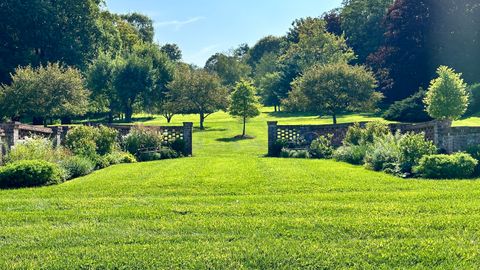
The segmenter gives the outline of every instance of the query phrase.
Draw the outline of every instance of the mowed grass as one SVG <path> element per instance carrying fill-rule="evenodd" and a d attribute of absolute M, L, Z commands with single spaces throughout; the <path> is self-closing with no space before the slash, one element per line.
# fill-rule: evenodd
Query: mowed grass
<path fill-rule="evenodd" d="M 396 268 L 433 269 L 476 269 L 480 264 L 480 182 L 473 180 L 442 181 L 420 180 L 406 180 L 333 161 L 264 158 L 267 149 L 266 121 L 277 119 L 282 123 L 328 123 L 332 120 L 317 117 L 266 113 L 249 123 L 248 130 L 256 139 L 238 141 L 232 138 L 242 130 L 239 121 L 219 112 L 207 119 L 208 130 L 194 133 L 194 158 L 115 166 L 61 185 L 44 188 L 0 191 L 0 269 L 352 269 L 389 269 Z M 339 118 L 341 122 L 360 121 L 373 117 L 356 115 Z M 174 118 L 175 123 L 197 120 L 193 115 Z M 163 120 L 155 119 L 145 124 L 164 124 Z"/>

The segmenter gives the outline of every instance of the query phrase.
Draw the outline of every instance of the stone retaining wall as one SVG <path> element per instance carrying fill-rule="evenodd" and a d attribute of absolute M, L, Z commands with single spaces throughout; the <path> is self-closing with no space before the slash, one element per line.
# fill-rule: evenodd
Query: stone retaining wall
<path fill-rule="evenodd" d="M 431 141 L 441 149 L 449 153 L 461 151 L 465 151 L 470 146 L 480 144 L 480 127 L 451 127 L 452 121 L 430 121 L 432 122 L 419 123 L 415 124 L 397 123 L 388 125 L 393 132 L 399 131 L 403 133 L 411 132 L 416 133 L 424 133 L 426 139 Z M 302 142 L 302 145 L 309 145 L 312 141 L 320 136 L 333 135 L 332 141 L 332 145 L 336 147 L 341 146 L 347 131 L 355 123 L 351 123 L 332 125 L 278 125 L 278 122 L 268 122 L 268 138 L 269 154 L 272 154 L 274 144 L 279 140 L 285 140 L 289 142 Z M 367 122 L 361 122 L 360 125 L 365 126 Z"/>

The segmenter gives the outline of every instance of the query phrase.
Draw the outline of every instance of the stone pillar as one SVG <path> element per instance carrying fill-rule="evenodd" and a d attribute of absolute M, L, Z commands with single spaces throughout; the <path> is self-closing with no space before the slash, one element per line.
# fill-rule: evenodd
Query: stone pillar
<path fill-rule="evenodd" d="M 275 153 L 273 153 L 273 148 L 275 144 L 277 141 L 277 126 L 278 122 L 276 121 L 269 121 L 268 123 L 267 121 L 268 129 L 268 155 L 271 156 Z"/>
<path fill-rule="evenodd" d="M 51 127 L 53 133 L 52 134 L 53 143 L 54 147 L 60 147 L 63 139 L 63 128 L 61 127 Z"/>
<path fill-rule="evenodd" d="M 437 120 L 435 124 L 435 137 L 437 141 L 436 144 L 439 149 L 444 150 L 448 153 L 452 153 L 453 151 L 453 146 L 451 138 L 451 134 L 452 122 L 451 120 Z"/>
<path fill-rule="evenodd" d="M 192 147 L 193 141 L 193 123 L 191 122 L 184 122 L 183 125 L 183 137 L 185 145 L 185 155 L 190 156 L 194 155 L 193 154 L 193 145 Z"/>
<path fill-rule="evenodd" d="M 20 123 L 18 122 L 10 122 L 5 124 L 4 125 L 4 130 L 7 146 L 9 148 L 11 148 L 16 145 L 16 144 L 20 138 L 19 139 L 20 134 L 19 133 L 19 129 Z"/>

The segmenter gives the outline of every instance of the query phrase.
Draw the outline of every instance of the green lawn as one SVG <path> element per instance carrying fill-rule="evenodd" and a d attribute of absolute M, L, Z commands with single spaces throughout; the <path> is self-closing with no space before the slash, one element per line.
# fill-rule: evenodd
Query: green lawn
<path fill-rule="evenodd" d="M 480 181 L 456 181 L 405 180 L 332 161 L 263 158 L 266 151 L 266 121 L 277 119 L 282 123 L 328 123 L 332 120 L 309 116 L 265 114 L 249 123 L 247 131 L 257 139 L 238 141 L 231 139 L 241 131 L 241 123 L 220 112 L 207 119 L 207 131 L 194 133 L 194 158 L 115 166 L 61 185 L 44 188 L 0 191 L 0 269 L 251 269 L 328 269 L 355 268 L 476 269 L 480 264 Z M 368 115 L 341 117 L 340 121 L 345 122 L 372 119 Z M 198 119 L 191 116 L 173 118 L 176 123 Z M 164 124 L 163 120 L 155 119 L 145 124 Z"/>

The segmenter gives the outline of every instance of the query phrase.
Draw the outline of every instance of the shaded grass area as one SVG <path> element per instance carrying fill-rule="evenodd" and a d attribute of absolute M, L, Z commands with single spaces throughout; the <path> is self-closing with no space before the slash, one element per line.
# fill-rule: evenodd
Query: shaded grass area
<path fill-rule="evenodd" d="M 474 180 L 452 181 L 407 180 L 332 161 L 265 158 L 267 137 L 266 121 L 277 119 L 284 124 L 330 123 L 330 119 L 299 115 L 279 118 L 264 114 L 247 125 L 247 133 L 256 138 L 251 140 L 221 140 L 234 137 L 241 133 L 241 122 L 219 112 L 207 118 L 207 131 L 194 130 L 194 158 L 119 165 L 61 185 L 34 189 L 0 191 L 0 269 L 67 269 L 90 268 L 112 269 L 117 268 L 134 269 L 314 269 L 417 268 L 472 269 L 480 265 L 480 183 Z M 339 118 L 341 122 L 369 120 L 368 116 L 351 115 Z M 174 117 L 175 125 L 185 121 L 198 121 L 195 116 Z M 164 120 L 156 118 L 144 124 L 164 124 Z"/>

